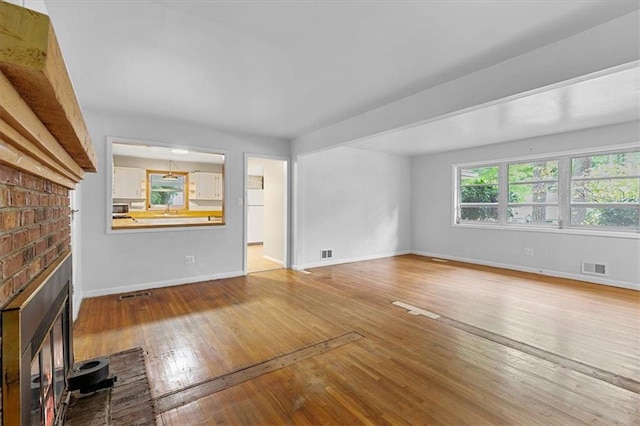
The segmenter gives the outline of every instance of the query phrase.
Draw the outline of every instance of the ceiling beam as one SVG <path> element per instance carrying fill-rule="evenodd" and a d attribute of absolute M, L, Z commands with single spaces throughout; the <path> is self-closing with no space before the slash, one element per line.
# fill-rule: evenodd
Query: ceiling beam
<path fill-rule="evenodd" d="M 0 1 L 0 69 L 15 88 L 20 95 L 55 138 L 85 171 L 95 172 L 98 161 L 76 97 L 49 17 L 40 13 L 5 2 Z"/>
<path fill-rule="evenodd" d="M 371 136 L 433 120 L 453 113 L 496 101 L 607 69 L 640 60 L 640 12 L 635 11 L 575 35 L 443 84 L 434 87 L 341 122 L 296 138 L 292 142 L 292 155 L 296 156 L 329 149 Z"/>

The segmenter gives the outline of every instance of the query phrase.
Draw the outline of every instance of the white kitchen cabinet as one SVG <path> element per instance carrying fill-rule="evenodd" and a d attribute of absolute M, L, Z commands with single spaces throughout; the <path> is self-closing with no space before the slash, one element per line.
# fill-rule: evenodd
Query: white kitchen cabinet
<path fill-rule="evenodd" d="M 223 178 L 221 173 L 195 172 L 191 174 L 193 191 L 191 193 L 191 199 L 196 200 L 223 200 Z"/>
<path fill-rule="evenodd" d="M 113 198 L 126 199 L 143 199 L 146 197 L 145 184 L 145 171 L 141 169 L 128 167 L 114 167 L 113 178 L 113 188 L 112 192 Z"/>

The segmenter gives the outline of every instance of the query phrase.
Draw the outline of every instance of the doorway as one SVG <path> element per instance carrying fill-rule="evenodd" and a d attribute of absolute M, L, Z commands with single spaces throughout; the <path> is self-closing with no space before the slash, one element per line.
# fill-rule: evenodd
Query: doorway
<path fill-rule="evenodd" d="M 288 238 L 288 161 L 284 159 L 255 156 L 246 156 L 245 168 L 246 172 L 245 181 L 246 196 L 245 266 L 246 273 L 253 273 L 286 268 L 288 256 L 287 244 Z"/>

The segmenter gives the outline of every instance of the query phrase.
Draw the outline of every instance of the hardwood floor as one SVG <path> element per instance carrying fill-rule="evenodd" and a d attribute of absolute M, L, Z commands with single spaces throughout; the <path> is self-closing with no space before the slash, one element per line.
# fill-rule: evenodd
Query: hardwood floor
<path fill-rule="evenodd" d="M 640 424 L 640 394 L 480 337 L 424 316 L 410 315 L 407 310 L 391 303 L 398 300 L 446 317 L 639 382 L 640 378 L 640 292 L 456 263 L 438 263 L 422 257 L 411 255 L 312 269 L 310 275 L 284 269 L 235 278 L 154 290 L 151 297 L 119 301 L 116 295 L 84 300 L 74 330 L 75 357 L 79 360 L 140 346 L 148 351 L 148 367 L 152 393 L 156 398 L 354 331 L 365 337 L 233 386 L 158 415 L 158 424 L 497 424 Z"/>
<path fill-rule="evenodd" d="M 263 257 L 263 244 L 253 244 L 247 246 L 247 269 L 249 273 L 259 272 L 277 269 L 281 269 L 284 267 L 280 264 Z"/>

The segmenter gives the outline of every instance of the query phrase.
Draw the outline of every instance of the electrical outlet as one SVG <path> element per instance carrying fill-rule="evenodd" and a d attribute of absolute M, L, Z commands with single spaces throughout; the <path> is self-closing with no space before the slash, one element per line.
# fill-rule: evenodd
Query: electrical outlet
<path fill-rule="evenodd" d="M 185 256 L 185 264 L 195 264 L 195 256 L 191 255 L 187 255 L 189 256 Z"/>
<path fill-rule="evenodd" d="M 534 250 L 531 248 L 525 248 L 524 251 L 525 256 L 534 256 Z"/>

